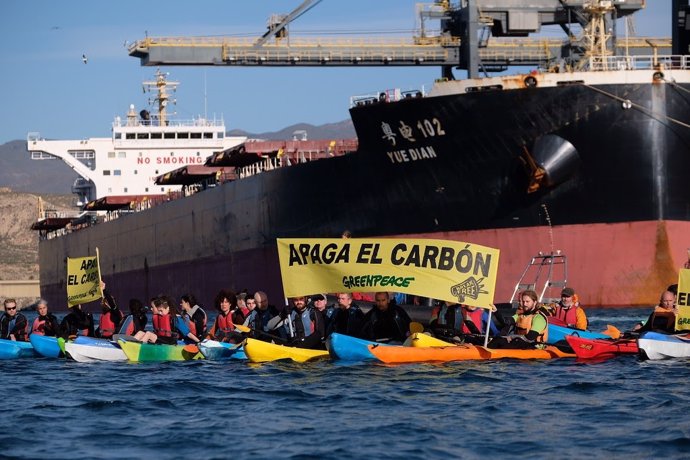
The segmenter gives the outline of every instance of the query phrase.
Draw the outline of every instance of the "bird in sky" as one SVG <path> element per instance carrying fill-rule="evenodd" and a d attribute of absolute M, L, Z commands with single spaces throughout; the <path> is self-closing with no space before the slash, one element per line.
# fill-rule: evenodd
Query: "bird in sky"
<path fill-rule="evenodd" d="M 85 54 L 82 54 L 82 60 L 84 64 L 87 64 L 88 60 Z"/>

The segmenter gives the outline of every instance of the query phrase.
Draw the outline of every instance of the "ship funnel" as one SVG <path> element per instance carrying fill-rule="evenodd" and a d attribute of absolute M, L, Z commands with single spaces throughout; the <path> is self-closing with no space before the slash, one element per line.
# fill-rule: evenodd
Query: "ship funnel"
<path fill-rule="evenodd" d="M 575 147 L 567 140 L 557 135 L 552 134 L 548 134 L 537 139 L 534 144 L 533 151 L 533 156 L 535 163 L 545 172 L 544 185 L 549 187 L 557 185 L 569 179 L 577 170 L 580 164 L 580 157 Z"/>

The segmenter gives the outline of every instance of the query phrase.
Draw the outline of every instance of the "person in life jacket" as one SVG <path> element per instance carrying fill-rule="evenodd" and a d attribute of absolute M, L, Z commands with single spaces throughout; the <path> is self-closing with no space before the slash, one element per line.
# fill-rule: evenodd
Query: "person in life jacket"
<path fill-rule="evenodd" d="M 338 304 L 329 326 L 328 335 L 334 332 L 351 336 L 358 337 L 361 332 L 364 316 L 362 310 L 353 301 L 352 293 L 347 292 L 337 293 Z"/>
<path fill-rule="evenodd" d="M 4 300 L 4 312 L 0 320 L 0 339 L 19 341 L 24 341 L 28 340 L 28 322 L 26 318 L 23 314 L 18 312 L 17 303 L 15 299 L 9 298 Z"/>
<path fill-rule="evenodd" d="M 411 320 L 405 309 L 392 302 L 389 292 L 376 292 L 374 296 L 375 304 L 364 316 L 360 337 L 371 341 L 392 342 L 403 343 L 409 334 L 409 328 Z"/>
<path fill-rule="evenodd" d="M 323 343 L 325 335 L 325 326 L 323 317 L 320 311 L 313 307 L 308 305 L 306 297 L 302 296 L 290 298 L 290 312 L 284 321 L 282 326 L 289 345 L 300 348 L 319 349 L 325 349 Z"/>
<path fill-rule="evenodd" d="M 243 322 L 249 314 L 251 310 L 247 306 L 247 293 L 245 288 L 245 290 L 237 294 L 237 307 L 238 313 L 242 315 L 244 319 L 241 321 Z M 255 308 L 255 304 L 256 305 L 252 295 L 251 299 Z"/>
<path fill-rule="evenodd" d="M 106 284 L 101 280 L 101 288 L 103 295 L 101 302 L 102 309 L 98 327 L 95 336 L 103 338 L 110 339 L 115 333 L 122 320 L 123 314 L 119 309 L 114 299 L 110 293 L 106 288 Z"/>
<path fill-rule="evenodd" d="M 579 306 L 574 289 L 570 287 L 565 287 L 561 293 L 561 299 L 559 303 L 555 305 L 551 312 L 551 316 L 560 321 L 568 327 L 582 330 L 586 330 L 588 326 L 588 321 L 584 310 Z"/>
<path fill-rule="evenodd" d="M 506 328 L 512 329 L 516 335 L 503 335 L 495 337 L 489 344 L 489 348 L 528 349 L 536 348 L 545 343 L 548 337 L 548 323 L 546 314 L 538 307 L 538 297 L 535 291 L 531 290 L 525 290 L 520 295 L 520 304 L 517 309 L 516 314 L 506 320 Z"/>
<path fill-rule="evenodd" d="M 269 328 L 269 321 L 281 314 L 275 306 L 269 304 L 266 293 L 262 291 L 257 291 L 254 296 L 256 307 L 250 313 L 244 321 L 244 325 L 252 329 L 248 336 L 256 339 L 270 342 L 275 337 L 279 336 L 279 332 L 274 328 Z"/>
<path fill-rule="evenodd" d="M 140 300 L 133 298 L 129 302 L 129 311 L 130 313 L 123 318 L 120 324 L 118 333 L 121 334 L 133 336 L 140 331 L 144 331 L 148 322 L 148 318 L 146 313 L 146 309 Z"/>
<path fill-rule="evenodd" d="M 238 305 L 238 300 L 233 291 L 221 290 L 217 295 L 214 301 L 214 306 L 219 312 L 206 338 L 223 342 L 238 343 L 242 341 L 244 337 L 239 331 L 236 331 L 235 324 L 241 324 L 246 320 Z"/>
<path fill-rule="evenodd" d="M 186 294 L 181 297 L 180 305 L 182 308 L 182 315 L 187 323 L 190 330 L 196 337 L 206 337 L 207 321 L 207 314 L 197 303 L 196 298 L 191 294 Z"/>
<path fill-rule="evenodd" d="M 430 326 L 433 334 L 438 337 L 474 344 L 484 344 L 486 328 L 490 318 L 489 310 L 467 305 L 460 305 L 447 301 L 435 307 L 432 311 Z M 492 310 L 489 334 L 494 337 L 500 334 L 500 329 L 503 325 L 502 319 L 497 312 L 496 307 L 492 305 Z"/>
<path fill-rule="evenodd" d="M 645 323 L 640 323 L 633 328 L 633 331 L 640 333 L 650 331 L 666 333 L 671 333 L 675 332 L 675 327 L 677 311 L 675 306 L 676 296 L 673 292 L 667 290 L 662 293 L 659 304 L 655 308 Z"/>
<path fill-rule="evenodd" d="M 335 307 L 332 305 L 327 305 L 327 296 L 324 294 L 318 294 L 311 296 L 311 303 L 314 308 L 320 312 L 324 321 L 324 325 L 325 333 L 326 337 L 327 337 L 331 322 L 333 317 L 335 313 Z"/>
<path fill-rule="evenodd" d="M 34 320 L 31 329 L 31 334 L 54 337 L 58 336 L 60 331 L 59 322 L 56 316 L 48 312 L 48 304 L 46 300 L 40 299 L 37 303 L 36 310 L 38 315 Z"/>
<path fill-rule="evenodd" d="M 93 314 L 83 311 L 80 303 L 69 308 L 69 313 L 65 316 L 60 324 L 60 336 L 65 340 L 79 336 L 95 337 Z"/>
<path fill-rule="evenodd" d="M 160 296 L 153 301 L 155 308 L 153 319 L 153 331 L 143 331 L 136 333 L 134 338 L 144 343 L 151 343 L 171 345 L 176 345 L 179 340 L 183 340 L 187 343 L 198 343 L 199 339 L 191 333 L 186 323 L 180 315 L 172 299 L 166 296 Z"/>

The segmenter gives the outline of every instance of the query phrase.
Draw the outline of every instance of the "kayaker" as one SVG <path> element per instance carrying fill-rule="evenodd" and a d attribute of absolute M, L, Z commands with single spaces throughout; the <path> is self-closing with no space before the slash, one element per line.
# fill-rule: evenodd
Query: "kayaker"
<path fill-rule="evenodd" d="M 330 324 L 328 334 L 335 332 L 351 336 L 358 337 L 361 331 L 364 315 L 363 311 L 353 301 L 352 294 L 348 292 L 337 293 L 338 304 Z"/>
<path fill-rule="evenodd" d="M 179 314 L 174 304 L 170 298 L 162 296 L 153 301 L 156 309 L 153 316 L 153 331 L 139 331 L 134 337 L 144 343 L 152 343 L 172 345 L 176 345 L 178 340 L 183 340 L 188 343 L 198 343 L 199 339 L 190 332 L 186 323 Z"/>
<path fill-rule="evenodd" d="M 516 314 L 506 320 L 507 326 L 514 331 L 516 335 L 504 335 L 496 337 L 489 342 L 489 348 L 526 349 L 532 349 L 546 342 L 548 335 L 548 324 L 546 315 L 538 308 L 538 297 L 536 292 L 532 290 L 525 290 L 520 295 L 520 304 L 517 309 Z"/>
<path fill-rule="evenodd" d="M 91 313 L 83 311 L 80 303 L 69 308 L 69 313 L 65 316 L 60 324 L 60 336 L 65 340 L 74 338 L 77 336 L 86 336 L 93 337 L 95 336 L 93 315 Z"/>
<path fill-rule="evenodd" d="M 487 309 L 483 309 L 467 305 L 461 305 L 448 301 L 444 301 L 441 305 L 437 305 L 432 311 L 430 323 L 430 328 L 432 332 L 436 337 L 476 344 L 483 344 L 485 339 L 486 326 L 489 321 L 489 313 Z M 500 330 L 497 317 L 493 313 L 497 310 L 493 307 L 490 329 L 490 336 L 494 337 L 500 334 Z"/>
<path fill-rule="evenodd" d="M 374 341 L 403 343 L 409 334 L 410 318 L 405 309 L 392 302 L 389 292 L 376 292 L 374 297 L 375 305 L 364 315 L 362 328 L 360 332 L 359 336 L 365 339 Z"/>
<path fill-rule="evenodd" d="M 558 320 L 563 322 L 566 327 L 583 330 L 587 330 L 588 322 L 585 312 L 576 300 L 576 294 L 574 289 L 570 287 L 565 287 L 561 293 L 561 301 L 553 307 L 551 315 Z"/>
<path fill-rule="evenodd" d="M 238 343 L 242 341 L 244 336 L 235 330 L 235 324 L 241 324 L 245 321 L 245 317 L 239 307 L 237 297 L 234 292 L 222 289 L 216 296 L 214 302 L 214 306 L 219 312 L 208 334 L 208 338 L 214 340 L 231 343 Z"/>
<path fill-rule="evenodd" d="M 38 315 L 33 322 L 30 334 L 42 335 L 44 336 L 57 337 L 59 334 L 59 322 L 57 318 L 54 314 L 48 312 L 48 304 L 45 299 L 41 299 L 37 302 L 36 309 Z"/>
<path fill-rule="evenodd" d="M 281 314 L 275 306 L 269 304 L 266 293 L 262 291 L 257 291 L 254 296 L 255 301 L 257 306 L 250 313 L 243 324 L 249 327 L 253 330 L 249 333 L 252 338 L 265 341 L 272 341 L 272 336 L 279 336 L 279 333 L 274 329 L 269 328 L 269 321 Z"/>
<path fill-rule="evenodd" d="M 237 307 L 238 311 L 243 317 L 242 323 L 246 318 L 250 311 L 246 304 L 247 298 L 247 294 L 246 289 L 236 295 L 237 299 Z"/>
<path fill-rule="evenodd" d="M 103 297 L 101 300 L 101 305 L 102 309 L 97 330 L 95 336 L 108 339 L 112 338 L 118 326 L 122 321 L 123 316 L 110 292 L 106 289 L 106 284 L 101 280 L 101 289 L 103 293 Z"/>
<path fill-rule="evenodd" d="M 0 320 L 0 338 L 7 340 L 20 341 L 26 341 L 28 338 L 28 322 L 26 318 L 23 314 L 18 312 L 16 299 L 9 298 L 4 300 L 4 312 Z"/>
<path fill-rule="evenodd" d="M 317 294 L 313 296 L 312 295 L 311 300 L 313 305 L 316 310 L 320 311 L 324 320 L 324 327 L 327 335 L 329 330 L 332 319 L 335 313 L 335 308 L 333 305 L 327 306 L 327 296 L 324 294 Z"/>
<path fill-rule="evenodd" d="M 637 324 L 633 329 L 634 332 L 643 332 L 652 331 L 666 333 L 671 333 L 675 332 L 675 327 L 677 310 L 675 306 L 676 296 L 673 292 L 666 290 L 661 295 L 659 304 L 655 308 L 646 322 Z"/>
<path fill-rule="evenodd" d="M 207 323 L 207 314 L 197 303 L 196 298 L 191 294 L 186 294 L 181 296 L 180 305 L 182 308 L 181 315 L 186 320 L 191 333 L 198 337 L 203 337 L 206 335 Z"/>
<path fill-rule="evenodd" d="M 121 334 L 133 336 L 137 333 L 145 330 L 148 320 L 145 307 L 140 300 L 134 298 L 129 300 L 129 314 L 124 317 L 120 324 L 118 333 Z"/>
<path fill-rule="evenodd" d="M 325 349 L 323 343 L 325 332 L 324 320 L 321 312 L 312 306 L 308 306 L 306 297 L 302 296 L 290 298 L 292 308 L 283 326 L 290 346 L 301 348 L 316 349 Z"/>

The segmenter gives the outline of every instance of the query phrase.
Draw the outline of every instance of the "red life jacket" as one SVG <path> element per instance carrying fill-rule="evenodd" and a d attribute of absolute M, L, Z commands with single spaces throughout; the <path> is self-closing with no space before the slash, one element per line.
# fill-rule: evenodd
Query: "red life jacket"
<path fill-rule="evenodd" d="M 577 323 L 577 306 L 573 305 L 569 308 L 566 308 L 560 304 L 555 307 L 553 315 L 556 318 L 564 322 L 568 327 L 575 326 Z"/>
<path fill-rule="evenodd" d="M 216 319 L 216 327 L 214 333 L 214 335 L 221 337 L 221 338 L 226 336 L 230 333 L 236 329 L 232 321 L 232 312 L 230 311 L 227 315 L 219 314 Z"/>
<path fill-rule="evenodd" d="M 472 311 L 466 308 L 462 308 L 462 315 L 464 320 L 468 320 L 472 322 L 481 333 L 482 331 L 482 317 L 483 313 L 482 309 L 478 308 Z M 463 321 L 462 328 L 462 332 L 465 334 L 471 334 L 473 333 L 467 325 Z"/>
<path fill-rule="evenodd" d="M 112 337 L 115 332 L 117 325 L 112 321 L 111 317 L 111 313 L 109 310 L 107 313 L 101 314 L 99 325 L 100 333 L 101 338 L 108 338 Z"/>
<path fill-rule="evenodd" d="M 153 317 L 153 325 L 154 333 L 158 336 L 175 338 L 176 340 L 180 337 L 175 326 L 174 328 L 176 318 L 170 314 L 162 315 L 156 313 Z"/>
<path fill-rule="evenodd" d="M 45 320 L 41 320 L 38 316 L 34 321 L 32 325 L 31 332 L 33 334 L 44 336 L 45 334 L 45 325 L 46 321 Z"/>

